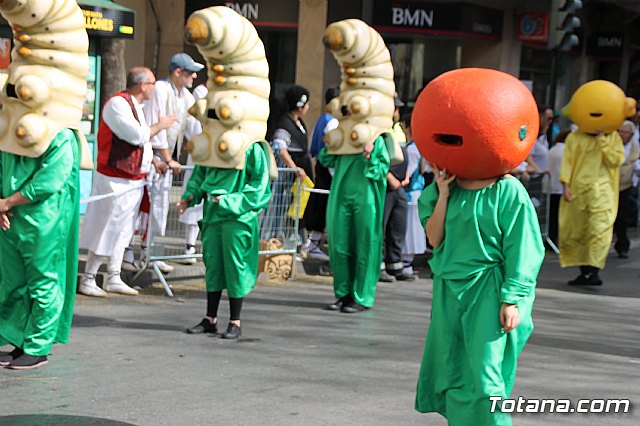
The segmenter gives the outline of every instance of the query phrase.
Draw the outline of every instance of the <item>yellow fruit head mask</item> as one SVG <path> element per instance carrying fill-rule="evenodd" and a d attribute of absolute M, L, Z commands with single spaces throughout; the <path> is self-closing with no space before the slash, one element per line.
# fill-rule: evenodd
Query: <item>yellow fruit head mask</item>
<path fill-rule="evenodd" d="M 606 134 L 610 133 L 618 128 L 626 118 L 635 114 L 636 103 L 634 99 L 626 97 L 623 91 L 616 84 L 602 80 L 595 80 L 584 84 L 576 90 L 568 104 L 563 108 L 562 113 L 576 123 L 581 131 L 587 133 L 597 133 L 601 131 Z"/>

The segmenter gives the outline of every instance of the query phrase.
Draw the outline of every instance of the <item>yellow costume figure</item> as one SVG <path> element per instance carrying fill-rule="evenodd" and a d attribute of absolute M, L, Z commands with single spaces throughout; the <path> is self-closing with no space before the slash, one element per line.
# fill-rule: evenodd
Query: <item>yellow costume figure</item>
<path fill-rule="evenodd" d="M 616 130 L 625 118 L 635 112 L 635 101 L 625 97 L 621 89 L 612 83 L 604 81 L 592 81 L 580 87 L 562 112 L 578 124 L 579 130 L 570 134 L 567 138 L 560 173 L 560 180 L 564 187 L 559 213 L 559 236 L 560 262 L 562 267 L 579 266 L 581 273 L 577 278 L 569 282 L 569 285 L 602 285 L 597 271 L 604 268 L 612 239 L 613 224 L 617 214 L 620 166 L 624 160 L 624 150 L 622 140 Z"/>

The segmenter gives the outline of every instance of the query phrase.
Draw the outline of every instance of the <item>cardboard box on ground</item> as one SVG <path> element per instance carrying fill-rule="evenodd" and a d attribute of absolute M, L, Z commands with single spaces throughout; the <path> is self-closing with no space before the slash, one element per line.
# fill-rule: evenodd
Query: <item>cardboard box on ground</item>
<path fill-rule="evenodd" d="M 258 272 L 266 272 L 269 280 L 280 281 L 288 280 L 290 278 L 292 270 L 293 255 L 289 254 L 277 254 L 273 255 L 269 254 L 259 255 L 259 261 Z M 283 247 L 283 242 L 275 238 L 272 238 L 268 240 L 260 240 L 260 251 L 271 250 L 281 250 Z"/>

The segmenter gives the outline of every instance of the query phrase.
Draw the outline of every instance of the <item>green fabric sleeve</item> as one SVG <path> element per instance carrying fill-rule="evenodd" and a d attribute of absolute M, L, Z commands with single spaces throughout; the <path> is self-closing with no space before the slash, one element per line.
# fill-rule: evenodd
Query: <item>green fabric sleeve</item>
<path fill-rule="evenodd" d="M 205 178 L 206 168 L 200 165 L 196 165 L 190 178 L 185 191 L 181 199 L 189 199 L 189 197 L 193 197 L 192 201 L 189 203 L 189 207 L 195 206 L 201 202 L 204 196 L 204 192 L 202 189 L 202 184 Z"/>
<path fill-rule="evenodd" d="M 71 175 L 74 165 L 74 156 L 72 143 L 77 143 L 74 133 L 70 130 L 64 129 L 55 136 L 49 147 L 42 156 L 40 168 L 24 185 L 20 193 L 31 202 L 42 201 L 61 190 Z"/>
<path fill-rule="evenodd" d="M 327 148 L 323 147 L 320 151 L 318 155 L 318 160 L 324 167 L 329 168 L 334 168 L 337 160 L 337 156 L 328 153 Z"/>
<path fill-rule="evenodd" d="M 3 177 L 2 168 L 2 159 L 0 154 L 0 198 L 3 198 L 3 194 L 2 175 Z"/>
<path fill-rule="evenodd" d="M 250 151 L 247 156 L 245 165 L 246 173 L 246 180 L 241 192 L 220 195 L 218 205 L 219 209 L 223 210 L 237 216 L 240 216 L 249 211 L 254 211 L 265 207 L 270 197 L 266 197 L 265 203 L 265 195 L 269 182 L 268 164 L 265 152 L 259 144 L 254 143 Z"/>
<path fill-rule="evenodd" d="M 601 149 L 603 161 L 609 168 L 618 168 L 624 161 L 624 153 L 623 142 L 617 131 L 613 131 L 611 134 L 600 137 L 596 139 Z"/>
<path fill-rule="evenodd" d="M 368 161 L 368 164 L 365 170 L 365 177 L 374 180 L 386 180 L 386 177 L 389 171 L 390 162 L 390 158 L 385 144 L 384 137 L 391 137 L 391 134 L 384 134 L 375 139 L 374 148 Z"/>
<path fill-rule="evenodd" d="M 435 208 L 439 194 L 435 179 L 431 184 L 424 189 L 421 195 L 418 200 L 418 207 L 420 222 L 424 229 L 428 220 L 432 214 Z"/>
<path fill-rule="evenodd" d="M 532 292 L 536 284 L 536 279 L 544 257 L 544 249 L 537 216 L 531 201 L 523 186 L 514 178 L 507 178 L 504 187 L 504 191 L 500 196 L 499 224 L 503 233 L 502 250 L 504 258 L 504 268 L 505 276 L 500 295 L 501 302 L 512 304 L 516 304 Z"/>

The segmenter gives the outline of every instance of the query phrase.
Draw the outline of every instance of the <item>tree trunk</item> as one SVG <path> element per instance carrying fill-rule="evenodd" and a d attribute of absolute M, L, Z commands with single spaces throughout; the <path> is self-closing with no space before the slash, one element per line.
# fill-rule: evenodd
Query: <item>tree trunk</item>
<path fill-rule="evenodd" d="M 113 95 L 125 89 L 126 87 L 126 73 L 124 55 L 125 42 L 124 39 L 114 38 L 102 38 L 100 42 L 102 54 L 101 81 L 101 106 Z"/>

